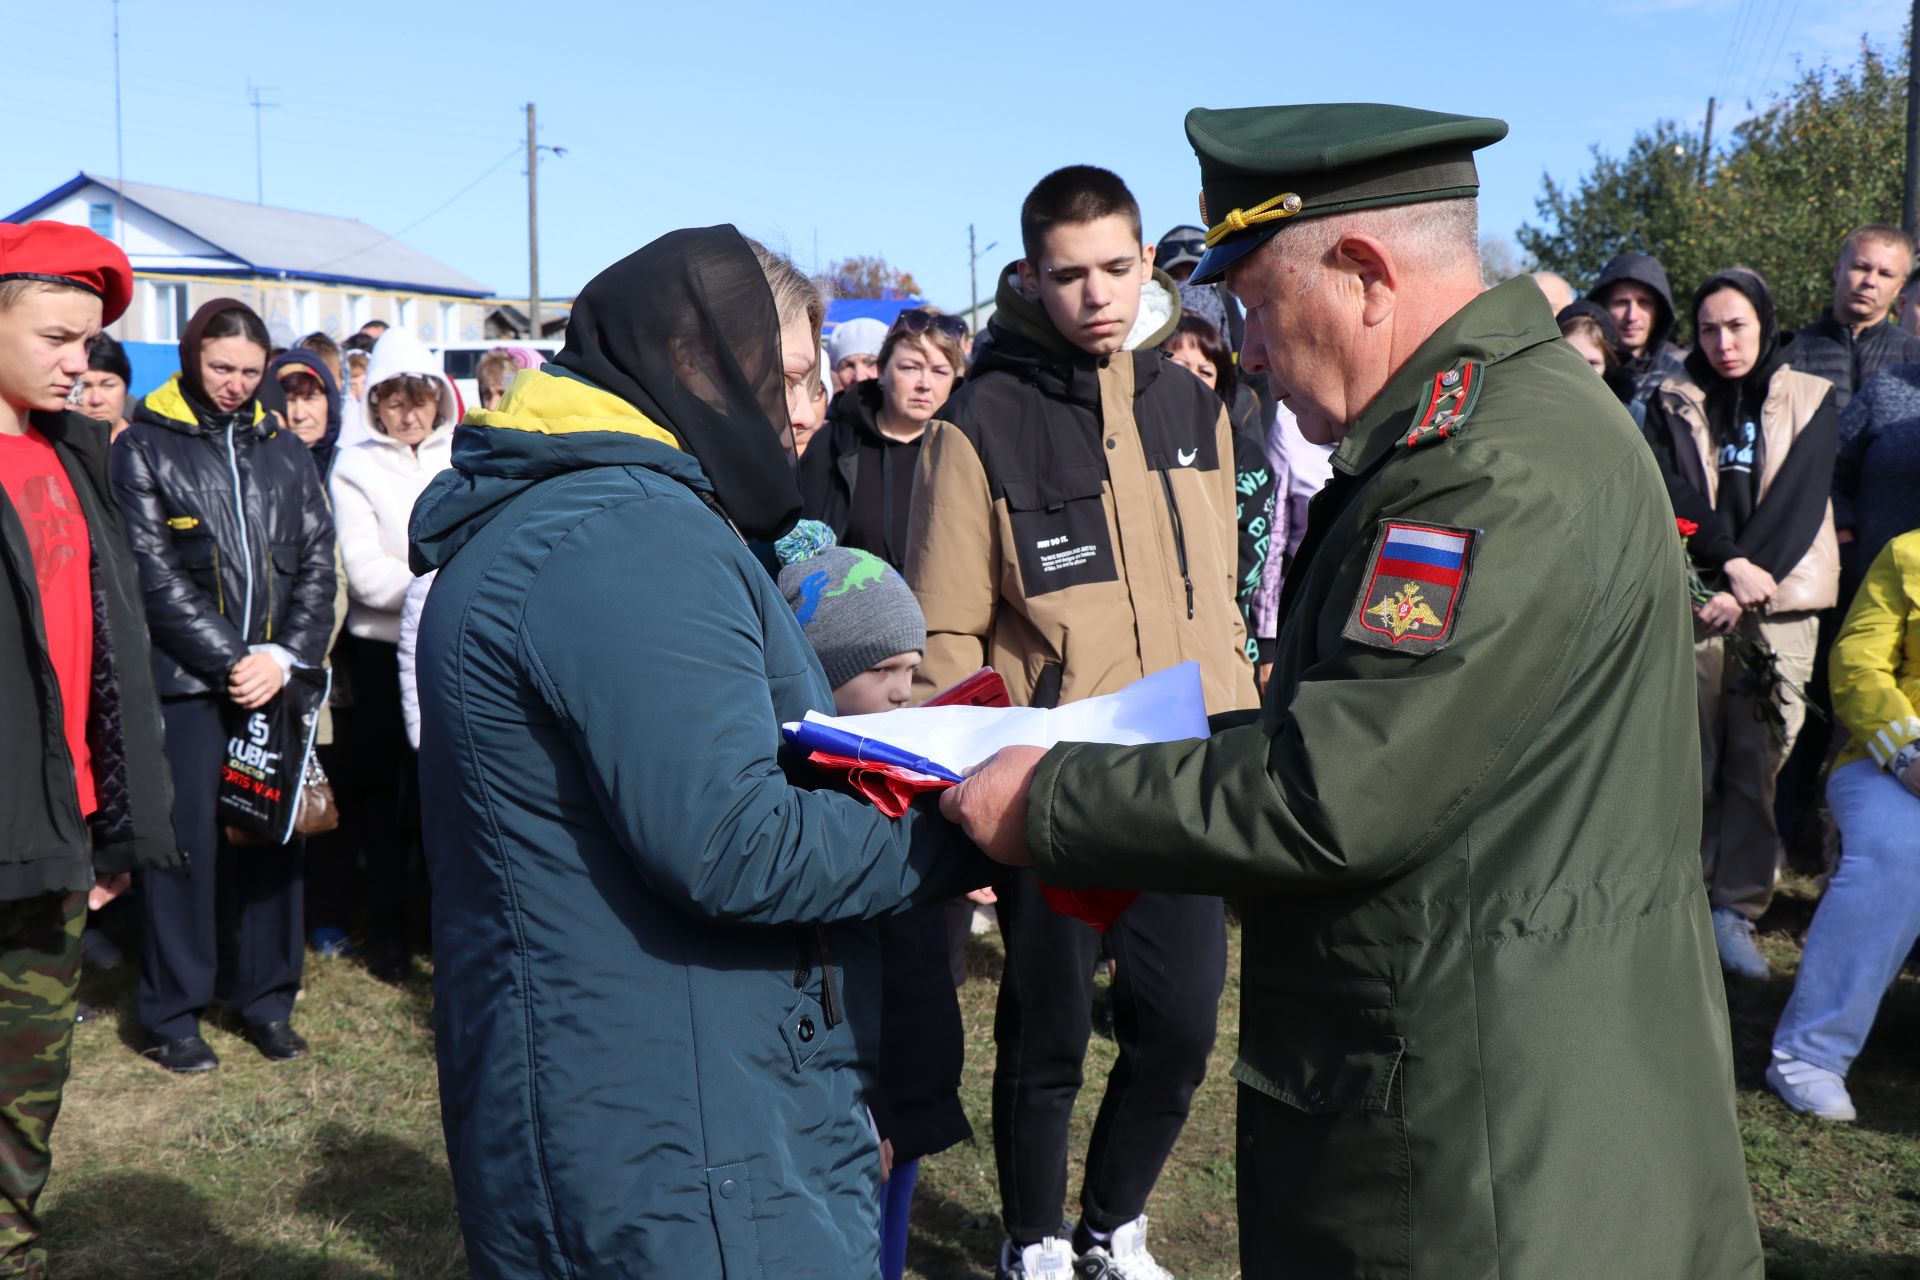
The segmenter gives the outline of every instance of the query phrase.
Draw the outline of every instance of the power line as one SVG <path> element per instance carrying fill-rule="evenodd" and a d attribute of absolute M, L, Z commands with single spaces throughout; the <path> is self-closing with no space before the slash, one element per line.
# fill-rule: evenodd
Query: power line
<path fill-rule="evenodd" d="M 517 142 L 514 147 L 502 156 L 477 177 L 455 192 L 440 204 L 398 230 L 338 257 L 319 264 L 314 270 L 320 270 L 358 256 L 404 235 L 444 210 L 489 177 L 501 167 L 520 153 L 522 147 Z"/>
<path fill-rule="evenodd" d="M 1789 12 L 1786 24 L 1776 45 L 1772 56 L 1769 60 L 1767 70 L 1762 82 L 1762 87 L 1771 82 L 1774 68 L 1789 38 L 1800 4 L 1800 0 L 1793 0 L 1793 5 Z"/>
<path fill-rule="evenodd" d="M 1750 103 L 1755 95 L 1755 78 L 1759 75 L 1767 48 L 1773 42 L 1774 34 L 1784 9 L 1784 0 L 1775 0 L 1773 10 L 1757 44 L 1749 52 L 1744 98 Z"/>
<path fill-rule="evenodd" d="M 1733 21 L 1728 42 L 1719 71 L 1714 80 L 1715 96 L 1722 96 L 1728 88 L 1732 71 L 1737 62 L 1737 53 L 1751 19 L 1755 5 L 1754 0 L 1741 0 Z"/>

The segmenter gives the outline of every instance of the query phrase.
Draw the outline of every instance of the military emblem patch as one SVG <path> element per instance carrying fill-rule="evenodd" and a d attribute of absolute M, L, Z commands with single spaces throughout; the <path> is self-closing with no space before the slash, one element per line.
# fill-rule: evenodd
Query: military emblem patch
<path fill-rule="evenodd" d="M 1382 649 L 1419 655 L 1440 651 L 1452 641 L 1471 564 L 1477 530 L 1388 519 L 1380 521 L 1362 590 L 1342 634 L 1347 638 Z"/>

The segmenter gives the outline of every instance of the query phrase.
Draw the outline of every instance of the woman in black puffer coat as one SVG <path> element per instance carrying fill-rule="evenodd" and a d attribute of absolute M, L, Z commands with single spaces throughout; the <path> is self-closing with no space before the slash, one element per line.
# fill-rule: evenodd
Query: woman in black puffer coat
<path fill-rule="evenodd" d="M 210 1071 L 218 1062 L 199 1035 L 198 1016 L 218 993 L 230 1002 L 253 1045 L 276 1061 L 298 1056 L 306 1046 L 288 1025 L 302 966 L 300 851 L 297 846 L 227 850 L 220 839 L 216 803 L 224 747 L 223 702 L 260 708 L 279 693 L 293 664 L 321 665 L 330 639 L 335 591 L 334 538 L 329 508 L 307 448 L 259 407 L 255 395 L 267 362 L 269 339 L 257 314 L 230 298 L 200 307 L 180 343 L 181 372 L 140 401 L 112 451 L 111 478 L 140 574 L 176 795 L 174 822 L 187 867 L 143 877 L 145 930 L 138 1010 L 154 1043 L 150 1053 L 171 1071 Z"/>

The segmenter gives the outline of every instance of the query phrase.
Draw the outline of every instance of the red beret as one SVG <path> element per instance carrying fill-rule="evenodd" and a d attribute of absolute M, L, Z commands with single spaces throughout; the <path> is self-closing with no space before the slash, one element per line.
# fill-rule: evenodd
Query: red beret
<path fill-rule="evenodd" d="M 85 227 L 54 221 L 41 220 L 22 224 L 0 223 L 0 282 L 24 279 L 79 286 L 103 301 L 103 324 L 113 324 L 127 309 L 132 299 L 133 273 L 127 257 L 117 245 Z"/>

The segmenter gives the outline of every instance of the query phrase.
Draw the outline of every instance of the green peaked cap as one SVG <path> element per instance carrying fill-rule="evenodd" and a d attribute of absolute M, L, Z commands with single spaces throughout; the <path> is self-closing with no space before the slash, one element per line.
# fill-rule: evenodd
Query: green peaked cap
<path fill-rule="evenodd" d="M 1186 132 L 1199 160 L 1202 178 L 1201 219 L 1208 232 L 1208 250 L 1192 274 L 1192 283 L 1206 283 L 1292 221 L 1356 209 L 1475 196 L 1480 186 L 1472 152 L 1501 140 L 1509 131 L 1505 121 L 1384 104 L 1334 103 L 1220 109 L 1194 108 L 1186 115 Z"/>

